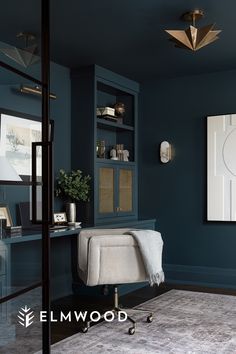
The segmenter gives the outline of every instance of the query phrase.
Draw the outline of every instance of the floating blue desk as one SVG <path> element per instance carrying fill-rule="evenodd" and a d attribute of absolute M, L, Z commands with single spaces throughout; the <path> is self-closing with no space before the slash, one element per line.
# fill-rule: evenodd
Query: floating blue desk
<path fill-rule="evenodd" d="M 17 243 L 33 241 L 40 240 L 42 239 L 42 237 L 38 230 L 37 231 L 31 230 L 24 230 L 21 236 L 14 236 L 5 238 L 1 240 L 4 244 L 8 245 L 9 244 L 13 244 Z M 78 235 L 81 229 L 82 228 L 70 228 L 66 227 L 62 229 L 57 229 L 53 230 L 49 233 L 51 238 L 69 236 L 74 235 Z"/>
<path fill-rule="evenodd" d="M 18 236 L 8 237 L 0 240 L 0 290 L 3 297 L 16 291 L 30 286 L 41 281 L 41 267 L 42 263 L 41 252 L 42 242 L 41 244 L 42 237 L 39 231 L 26 230 L 28 231 L 23 231 L 22 235 Z M 73 238 L 75 245 L 80 229 L 78 228 L 67 228 L 55 230 L 50 232 L 50 236 L 52 240 L 51 245 L 51 254 L 52 258 L 51 267 L 52 271 L 51 273 L 52 297 L 56 298 L 67 295 L 71 293 L 71 285 L 72 281 L 71 270 L 71 243 Z"/>
<path fill-rule="evenodd" d="M 0 273 L 0 284 L 3 296 L 10 293 L 12 289 L 21 289 L 41 281 L 41 234 L 37 231 L 25 231 L 22 236 L 11 237 L 0 240 L 0 256 L 1 260 Z M 77 272 L 76 262 L 77 246 L 77 238 L 82 228 L 66 228 L 55 230 L 50 232 L 50 236 L 52 240 L 51 245 L 51 287 L 52 299 L 55 299 L 72 294 L 72 285 L 74 276 Z M 114 228 L 127 227 L 149 229 L 155 229 L 155 220 L 133 220 L 125 222 L 108 224 L 96 226 L 96 228 Z"/>

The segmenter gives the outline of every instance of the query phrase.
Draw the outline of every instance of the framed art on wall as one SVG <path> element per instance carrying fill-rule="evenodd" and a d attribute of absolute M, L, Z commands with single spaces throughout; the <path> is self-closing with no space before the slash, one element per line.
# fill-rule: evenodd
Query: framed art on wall
<path fill-rule="evenodd" d="M 17 174 L 24 181 L 30 181 L 32 165 L 32 142 L 40 142 L 42 139 L 42 124 L 40 119 L 41 118 L 11 111 L 0 110 L 0 156 L 6 157 L 7 161 Z M 37 150 L 36 168 L 39 181 L 42 174 L 42 150 L 39 146 Z M 50 131 L 50 138 L 52 141 L 53 129 L 53 123 L 51 120 Z"/>
<path fill-rule="evenodd" d="M 228 114 L 226 115 L 213 116 L 207 117 L 207 135 L 208 139 L 207 144 L 207 221 L 236 221 L 236 161 L 235 157 L 236 147 L 236 114 Z"/>
<path fill-rule="evenodd" d="M 31 146 L 33 142 L 41 141 L 41 122 L 22 118 L 14 116 L 7 114 L 1 114 L 1 131 L 0 152 L 1 156 L 5 156 L 10 164 L 14 169 L 19 176 L 31 176 L 31 168 L 32 150 Z M 41 174 L 41 151 L 37 152 L 40 154 L 37 159 L 38 164 L 37 169 L 40 176 Z"/>

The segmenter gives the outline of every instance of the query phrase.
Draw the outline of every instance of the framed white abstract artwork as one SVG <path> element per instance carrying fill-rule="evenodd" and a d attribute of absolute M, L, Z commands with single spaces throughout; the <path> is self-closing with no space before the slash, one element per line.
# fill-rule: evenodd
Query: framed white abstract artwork
<path fill-rule="evenodd" d="M 236 221 L 236 114 L 229 114 L 227 115 L 211 116 L 207 117 L 207 221 Z"/>
<path fill-rule="evenodd" d="M 14 169 L 19 176 L 24 180 L 29 180 L 31 174 L 32 146 L 32 142 L 41 141 L 41 122 L 39 121 L 27 119 L 17 116 L 10 114 L 0 113 L 0 155 L 5 156 L 10 164 Z M 40 156 L 37 156 L 37 167 L 38 175 L 41 176 L 41 150 L 38 150 Z"/>

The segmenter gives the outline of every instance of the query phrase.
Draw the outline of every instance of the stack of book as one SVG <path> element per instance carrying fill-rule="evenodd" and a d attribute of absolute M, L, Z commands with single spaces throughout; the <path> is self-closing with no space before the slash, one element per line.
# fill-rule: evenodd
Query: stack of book
<path fill-rule="evenodd" d="M 9 226 L 5 228 L 6 232 L 6 236 L 9 237 L 21 236 L 22 234 L 22 226 Z"/>
<path fill-rule="evenodd" d="M 110 107 L 98 107 L 96 110 L 97 117 L 98 117 L 109 120 L 116 122 L 117 122 L 117 117 L 115 115 L 115 109 Z"/>

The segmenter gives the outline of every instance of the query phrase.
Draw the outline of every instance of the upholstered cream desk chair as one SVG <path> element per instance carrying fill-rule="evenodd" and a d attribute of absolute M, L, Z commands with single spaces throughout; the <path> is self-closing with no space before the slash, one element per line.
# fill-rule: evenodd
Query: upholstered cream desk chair
<path fill-rule="evenodd" d="M 114 285 L 114 307 L 112 310 L 116 315 L 120 310 L 118 300 L 118 291 L 117 284 L 144 282 L 148 280 L 140 252 L 137 244 L 132 235 L 125 235 L 125 233 L 131 229 L 92 229 L 88 230 L 82 230 L 78 238 L 78 272 L 80 277 L 87 286 L 108 285 Z M 135 334 L 136 322 L 132 318 L 128 316 L 128 320 L 132 323 L 132 327 L 129 328 L 129 334 Z M 87 322 L 83 328 L 83 332 L 87 332 L 91 322 Z M 153 318 L 150 312 L 147 317 L 147 322 L 152 322 Z"/>

